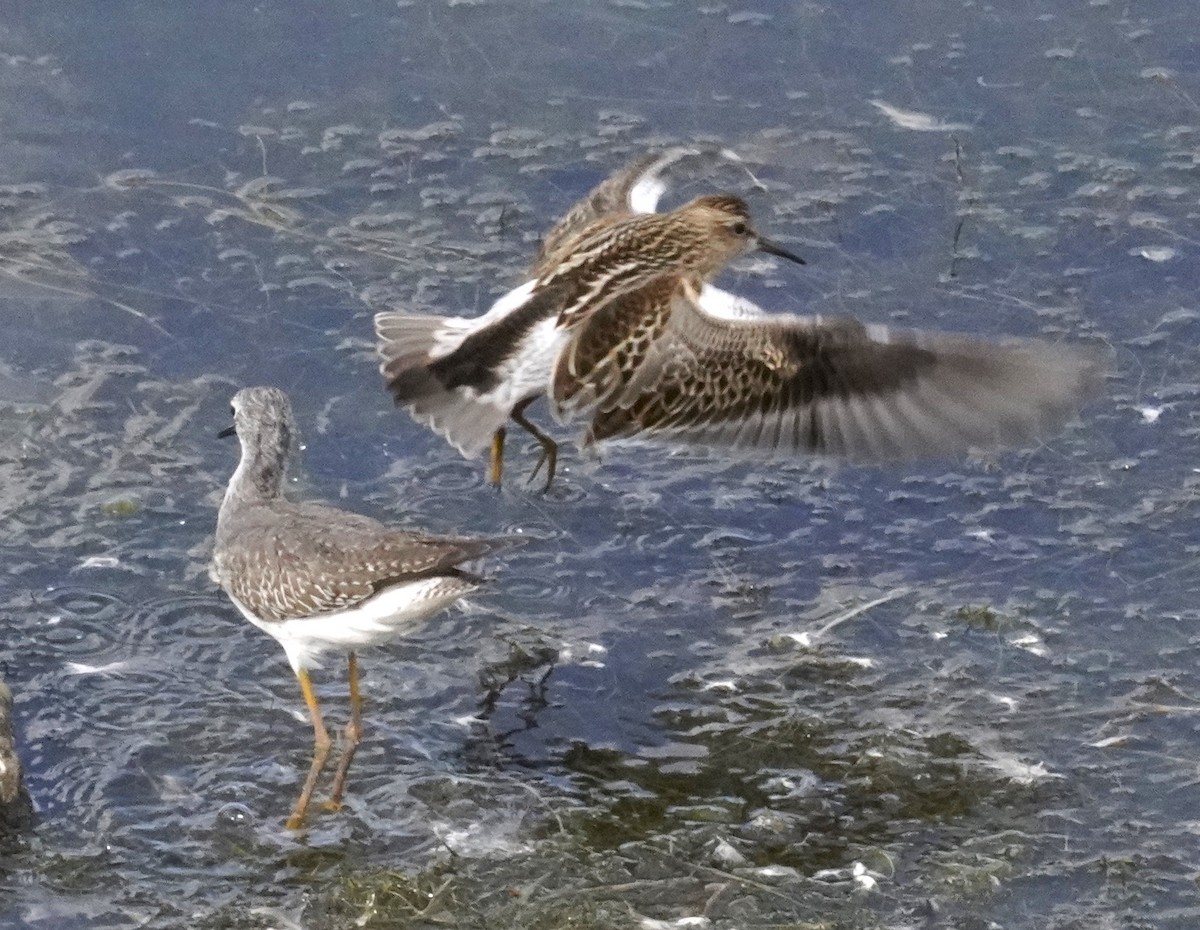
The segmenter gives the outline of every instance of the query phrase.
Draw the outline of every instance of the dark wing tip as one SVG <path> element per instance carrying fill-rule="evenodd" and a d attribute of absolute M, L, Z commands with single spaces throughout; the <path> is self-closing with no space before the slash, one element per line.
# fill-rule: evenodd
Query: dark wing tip
<path fill-rule="evenodd" d="M 784 337 L 775 343 L 795 365 L 793 376 L 761 383 L 759 393 L 734 392 L 707 406 L 693 402 L 671 406 L 661 384 L 595 413 L 586 438 L 591 442 L 636 436 L 771 453 L 789 449 L 869 464 L 951 457 L 976 449 L 1000 449 L 1025 445 L 1052 435 L 1076 417 L 1082 405 L 1101 391 L 1112 368 L 1112 354 L 1101 347 L 1050 343 L 1036 340 L 992 343 L 947 334 L 907 331 L 869 331 L 855 321 L 808 323 L 775 335 Z M 690 384 L 734 383 L 735 377 L 717 378 L 716 366 L 745 373 L 750 359 L 746 347 L 769 334 L 748 328 L 738 334 L 745 342 L 723 360 L 693 358 Z"/>
<path fill-rule="evenodd" d="M 379 312 L 373 317 L 377 339 L 377 353 L 380 360 L 380 371 L 397 406 L 438 391 L 440 386 L 430 369 L 432 349 L 445 321 L 441 317 L 392 311 Z"/>
<path fill-rule="evenodd" d="M 384 377 L 386 389 L 391 395 L 396 406 L 403 406 L 426 397 L 444 392 L 445 389 L 441 383 L 420 361 L 409 358 L 399 358 L 383 364 L 380 369 Z"/>

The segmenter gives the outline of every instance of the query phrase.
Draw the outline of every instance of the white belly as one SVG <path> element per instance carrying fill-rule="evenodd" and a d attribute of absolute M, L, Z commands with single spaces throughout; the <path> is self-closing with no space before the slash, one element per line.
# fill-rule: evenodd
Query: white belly
<path fill-rule="evenodd" d="M 468 577 L 434 577 L 390 586 L 356 607 L 319 615 L 276 621 L 259 619 L 235 598 L 230 598 L 248 621 L 276 639 L 284 649 L 293 671 L 321 667 L 320 656 L 327 651 L 345 652 L 393 641 L 413 630 L 430 615 L 451 604 L 479 585 Z"/>

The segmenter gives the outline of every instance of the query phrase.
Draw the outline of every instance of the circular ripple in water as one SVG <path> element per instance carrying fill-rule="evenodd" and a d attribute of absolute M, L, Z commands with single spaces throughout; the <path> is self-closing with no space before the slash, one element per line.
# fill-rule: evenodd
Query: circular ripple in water
<path fill-rule="evenodd" d="M 181 644 L 184 640 L 191 649 L 206 645 L 215 647 L 224 644 L 235 626 L 243 620 L 234 606 L 219 591 L 212 594 L 178 595 L 170 598 L 143 603 L 132 616 L 129 628 L 141 644 L 148 647 L 160 644 Z"/>

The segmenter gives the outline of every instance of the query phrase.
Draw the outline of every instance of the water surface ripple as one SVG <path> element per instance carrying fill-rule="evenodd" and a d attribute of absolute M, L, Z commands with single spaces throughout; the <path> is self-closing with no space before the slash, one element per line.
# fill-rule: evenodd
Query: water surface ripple
<path fill-rule="evenodd" d="M 8 568 L 0 592 L 0 673 L 12 687 L 35 824 L 0 830 L 0 928 L 529 927 L 1194 927 L 1200 918 L 1195 889 L 1197 650 L 1196 418 L 1200 341 L 1193 215 L 1200 129 L 1195 46 L 1200 8 L 1186 2 L 1009 5 L 516 2 L 141 4 L 119 1 L 91 7 L 49 1 L 10 17 L 0 33 L 0 301 L 0 534 Z M 1107 393 L 1059 438 L 992 459 L 875 471 L 802 462 L 734 463 L 704 452 L 615 445 L 592 455 L 564 445 L 561 479 L 547 495 L 520 483 L 536 452 L 514 435 L 505 490 L 390 407 L 373 367 L 370 314 L 386 306 L 475 314 L 516 281 L 549 221 L 630 154 L 687 140 L 735 147 L 759 182 L 737 169 L 683 187 L 681 199 L 720 185 L 748 197 L 763 229 L 810 259 L 803 271 L 754 260 L 737 265 L 722 283 L 773 309 L 962 331 L 1107 343 L 1118 366 Z M 362 655 L 368 722 L 344 809 L 295 837 L 281 825 L 307 765 L 310 734 L 297 686 L 277 645 L 243 622 L 206 575 L 216 508 L 237 452 L 216 439 L 236 387 L 271 382 L 292 394 L 306 444 L 290 490 L 433 531 L 528 535 L 531 543 L 486 567 L 495 584 L 404 642 Z M 345 719 L 344 670 L 335 660 L 317 678 L 331 724 Z"/>

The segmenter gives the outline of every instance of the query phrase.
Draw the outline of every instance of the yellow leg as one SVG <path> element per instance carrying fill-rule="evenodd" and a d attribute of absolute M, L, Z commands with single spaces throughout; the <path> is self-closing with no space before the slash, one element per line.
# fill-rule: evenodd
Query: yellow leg
<path fill-rule="evenodd" d="M 307 670 L 301 669 L 297 673 L 303 696 L 311 717 L 314 733 L 314 748 L 311 766 L 299 798 L 287 823 L 288 829 L 297 830 L 303 826 L 305 815 L 317 780 L 326 762 L 331 746 L 331 741 L 321 716 L 320 708 Z"/>
<path fill-rule="evenodd" d="M 345 744 L 333 784 L 330 800 L 324 807 L 328 810 L 337 810 L 341 808 L 347 773 L 362 735 L 361 723 L 363 703 L 359 687 L 358 668 L 356 654 L 350 651 L 348 659 L 351 716 L 344 730 Z"/>
<path fill-rule="evenodd" d="M 543 491 L 549 490 L 556 473 L 557 452 L 558 448 L 557 443 L 544 432 L 526 418 L 524 411 L 536 398 L 529 398 L 518 404 L 512 412 L 511 417 L 514 421 L 533 436 L 542 447 L 542 452 L 529 479 L 530 484 L 535 479 L 543 464 L 547 465 L 547 479 Z"/>
<path fill-rule="evenodd" d="M 499 489 L 502 479 L 504 444 L 507 430 L 502 426 L 494 434 L 491 446 L 489 481 Z"/>

